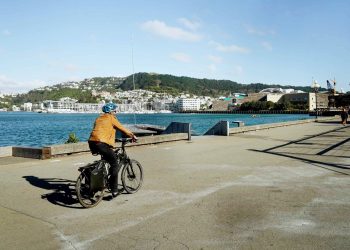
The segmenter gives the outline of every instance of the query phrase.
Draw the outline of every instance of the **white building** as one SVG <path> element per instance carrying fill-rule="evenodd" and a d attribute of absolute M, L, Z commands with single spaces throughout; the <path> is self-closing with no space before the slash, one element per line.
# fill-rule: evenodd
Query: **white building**
<path fill-rule="evenodd" d="M 12 111 L 17 111 L 15 112 L 20 111 L 20 108 L 15 105 L 12 106 Z"/>
<path fill-rule="evenodd" d="M 285 94 L 277 93 L 268 93 L 266 96 L 266 101 L 270 101 L 274 103 L 276 103 L 280 101 L 280 100 L 284 95 Z"/>
<path fill-rule="evenodd" d="M 67 98 L 61 98 L 60 101 L 46 100 L 43 103 L 42 108 L 48 112 L 53 113 L 77 113 L 75 112 L 84 113 L 100 113 L 103 105 L 105 104 L 103 103 L 78 103 L 77 100 L 66 97 Z"/>
<path fill-rule="evenodd" d="M 28 103 L 24 103 L 23 106 L 24 111 L 32 111 L 32 108 L 33 104 L 29 102 Z"/>
<path fill-rule="evenodd" d="M 200 110 L 200 99 L 190 98 L 181 98 L 179 99 L 178 99 L 176 104 L 177 106 L 178 111 L 196 111 Z"/>

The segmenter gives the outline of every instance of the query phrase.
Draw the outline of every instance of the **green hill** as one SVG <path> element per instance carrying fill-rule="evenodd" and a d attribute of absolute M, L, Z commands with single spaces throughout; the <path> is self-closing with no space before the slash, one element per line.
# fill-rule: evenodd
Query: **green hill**
<path fill-rule="evenodd" d="M 126 77 L 97 77 L 88 79 L 78 82 L 68 82 L 40 88 L 32 90 L 27 93 L 16 96 L 11 98 L 7 97 L 6 101 L 10 104 L 22 104 L 26 102 L 38 103 L 44 100 L 57 100 L 63 97 L 70 97 L 76 99 L 80 102 L 89 102 L 96 103 L 100 97 L 92 95 L 92 90 L 99 91 L 105 91 L 112 92 L 124 90 L 143 89 L 158 92 L 163 92 L 171 94 L 175 96 L 181 93 L 193 94 L 199 96 L 203 95 L 215 97 L 222 96 L 227 96 L 231 93 L 255 93 L 266 88 L 291 88 L 307 92 L 312 91 L 310 87 L 304 87 L 288 85 L 271 85 L 259 83 L 243 84 L 228 80 L 200 79 L 182 76 L 175 76 L 166 74 L 146 73 L 136 73 L 133 80 L 133 75 Z"/>
<path fill-rule="evenodd" d="M 244 93 L 255 93 L 266 88 L 291 88 L 307 92 L 311 91 L 311 87 L 304 87 L 288 85 L 289 86 L 275 85 L 271 85 L 259 83 L 243 84 L 228 80 L 200 79 L 181 76 L 176 76 L 163 74 L 136 73 L 134 77 L 135 86 L 134 87 L 132 75 L 126 78 L 119 87 L 123 90 L 144 89 L 159 92 L 165 92 L 177 95 L 182 92 L 199 95 L 206 95 L 216 97 L 222 95 L 228 95 L 235 92 Z"/>

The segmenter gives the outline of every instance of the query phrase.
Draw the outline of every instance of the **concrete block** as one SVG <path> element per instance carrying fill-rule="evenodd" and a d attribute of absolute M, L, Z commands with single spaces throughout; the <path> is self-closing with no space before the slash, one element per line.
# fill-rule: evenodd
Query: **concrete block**
<path fill-rule="evenodd" d="M 69 154 L 73 153 L 84 152 L 89 151 L 89 147 L 87 142 L 81 142 L 77 143 L 72 143 L 56 145 L 52 145 L 47 147 L 44 147 L 45 152 L 49 153 L 51 157 L 56 155 Z"/>
<path fill-rule="evenodd" d="M 232 124 L 236 124 L 238 128 L 239 127 L 243 127 L 245 125 L 243 121 L 232 121 Z"/>
<path fill-rule="evenodd" d="M 42 158 L 40 159 L 50 159 L 52 157 L 51 154 L 51 148 L 49 147 L 45 147 L 43 148 L 42 149 Z"/>
<path fill-rule="evenodd" d="M 227 121 L 221 121 L 216 124 L 203 135 L 219 135 L 228 136 L 229 134 L 229 122 Z"/>
<path fill-rule="evenodd" d="M 8 146 L 4 147 L 0 147 L 0 157 L 5 157 L 12 156 L 12 146 Z"/>
<path fill-rule="evenodd" d="M 187 133 L 188 135 L 188 140 L 191 140 L 191 123 L 184 123 L 176 122 L 172 122 L 165 130 L 162 134 L 182 133 Z"/>
<path fill-rule="evenodd" d="M 42 149 L 40 148 L 22 147 L 12 147 L 12 156 L 17 157 L 32 158 L 37 159 L 41 159 L 42 157 Z"/>
<path fill-rule="evenodd" d="M 302 124 L 315 121 L 312 119 L 306 119 L 304 120 L 294 121 L 275 123 L 267 124 L 263 124 L 251 126 L 242 127 L 230 128 L 229 130 L 229 134 L 234 134 L 247 132 L 260 130 L 267 129 L 275 128 L 279 127 L 295 125 Z"/>
<path fill-rule="evenodd" d="M 154 144 L 158 143 L 175 141 L 182 140 L 188 140 L 188 133 L 173 133 L 175 134 L 170 134 L 158 135 L 152 136 L 140 137 L 137 143 L 133 144 L 128 144 L 128 146 L 134 146 L 150 144 Z"/>

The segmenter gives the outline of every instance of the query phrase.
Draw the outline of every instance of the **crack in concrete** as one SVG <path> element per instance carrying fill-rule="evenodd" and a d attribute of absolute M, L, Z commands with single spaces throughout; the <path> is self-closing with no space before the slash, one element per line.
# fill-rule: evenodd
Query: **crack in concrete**
<path fill-rule="evenodd" d="M 58 236 L 58 237 L 74 249 L 77 250 L 77 249 L 74 245 L 65 235 L 57 226 L 57 225 L 51 222 L 35 216 L 18 210 L 0 204 L 0 208 L 1 207 L 8 210 L 22 215 L 44 223 L 48 225 L 54 229 L 54 234 Z M 67 249 L 65 245 L 64 249 Z"/>

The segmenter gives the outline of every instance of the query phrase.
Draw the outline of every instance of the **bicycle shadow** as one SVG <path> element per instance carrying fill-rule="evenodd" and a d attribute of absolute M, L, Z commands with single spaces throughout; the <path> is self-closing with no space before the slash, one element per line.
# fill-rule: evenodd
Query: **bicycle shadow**
<path fill-rule="evenodd" d="M 29 182 L 33 186 L 48 190 L 53 192 L 41 195 L 41 199 L 46 199 L 53 204 L 65 207 L 73 208 L 77 208 L 81 209 L 82 208 L 79 203 L 78 199 L 76 197 L 75 185 L 75 181 L 65 179 L 57 178 L 41 178 L 34 176 L 23 176 L 24 179 Z"/>

